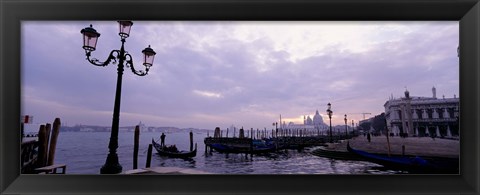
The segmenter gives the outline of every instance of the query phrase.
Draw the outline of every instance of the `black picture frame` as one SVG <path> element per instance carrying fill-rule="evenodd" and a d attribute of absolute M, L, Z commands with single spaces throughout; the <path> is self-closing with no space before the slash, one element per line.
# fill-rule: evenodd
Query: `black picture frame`
<path fill-rule="evenodd" d="M 151 0 L 136 1 L 132 0 L 101 1 L 53 0 L 21 1 L 3 0 L 0 3 L 1 30 L 0 65 L 0 156 L 0 192 L 6 194 L 179 194 L 479 194 L 479 112 L 480 66 L 479 59 L 480 37 L 479 27 L 480 7 L 477 0 L 311 0 Z M 283 20 L 287 21 L 304 20 L 349 20 L 353 21 L 372 20 L 449 20 L 460 21 L 460 130 L 461 144 L 460 175 L 51 175 L 20 175 L 19 162 L 20 133 L 19 128 L 20 115 L 21 39 L 21 20 L 118 20 L 120 19 L 143 20 Z"/>

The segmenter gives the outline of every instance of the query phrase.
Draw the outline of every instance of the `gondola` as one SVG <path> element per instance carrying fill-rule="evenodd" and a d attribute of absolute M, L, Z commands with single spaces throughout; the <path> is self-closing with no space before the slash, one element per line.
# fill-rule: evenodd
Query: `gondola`
<path fill-rule="evenodd" d="M 166 149 L 166 147 L 162 147 L 159 143 L 155 142 L 152 138 L 152 144 L 157 151 L 159 155 L 164 156 L 175 158 L 191 158 L 196 156 L 197 150 L 197 144 L 195 144 L 195 147 L 193 151 L 180 151 L 176 152 L 164 150 Z"/>
<path fill-rule="evenodd" d="M 347 143 L 347 150 L 352 153 L 368 161 L 378 164 L 382 165 L 386 168 L 394 170 L 408 171 L 410 173 L 458 173 L 458 164 L 455 163 L 455 160 L 442 160 L 430 158 L 431 159 L 424 158 L 417 156 L 408 156 L 390 155 L 392 156 L 376 154 L 369 153 L 364 151 L 351 148 L 349 143 Z"/>
<path fill-rule="evenodd" d="M 273 152 L 277 151 L 275 145 L 271 144 L 266 144 L 262 142 L 254 140 L 252 144 L 252 147 L 243 145 L 241 146 L 230 144 L 222 144 L 218 143 L 210 144 L 210 147 L 216 151 L 222 153 L 242 153 L 261 154 Z"/>

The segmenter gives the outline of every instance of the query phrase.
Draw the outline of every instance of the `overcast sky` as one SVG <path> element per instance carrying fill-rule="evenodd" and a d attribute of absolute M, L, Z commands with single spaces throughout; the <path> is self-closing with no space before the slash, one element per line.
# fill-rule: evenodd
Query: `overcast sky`
<path fill-rule="evenodd" d="M 317 109 L 327 123 L 326 109 L 328 103 L 332 103 L 332 124 L 343 124 L 344 113 L 348 115 L 348 121 L 363 119 L 363 112 L 373 113 L 369 117 L 384 113 L 384 104 L 392 94 L 396 98 L 402 97 L 406 87 L 412 96 L 432 96 L 432 86 L 437 88 L 437 97 L 459 97 L 459 61 L 457 55 L 459 28 L 457 21 L 425 22 L 255 22 L 240 21 L 236 22 L 161 21 L 156 22 L 134 21 L 130 35 L 126 40 L 125 48 L 133 57 L 136 69 L 143 69 L 141 51 L 149 45 L 156 51 L 155 61 L 146 77 L 135 76 L 128 68 L 123 74 L 120 125 L 136 125 L 141 121 L 148 126 L 174 126 L 182 128 L 191 127 L 213 129 L 218 126 L 225 129 L 231 125 L 248 128 L 272 128 L 272 123 L 279 120 L 280 113 L 284 122 L 302 123 L 304 114 L 313 116 Z M 60 117 L 64 125 L 86 124 L 111 126 L 117 73 L 117 64 L 101 67 L 93 66 L 86 60 L 80 30 L 91 24 L 101 35 L 92 56 L 104 62 L 111 50 L 119 49 L 121 44 L 116 21 L 52 22 L 27 21 L 22 23 L 22 114 L 33 115 L 35 123 L 53 122 L 54 117 Z"/>

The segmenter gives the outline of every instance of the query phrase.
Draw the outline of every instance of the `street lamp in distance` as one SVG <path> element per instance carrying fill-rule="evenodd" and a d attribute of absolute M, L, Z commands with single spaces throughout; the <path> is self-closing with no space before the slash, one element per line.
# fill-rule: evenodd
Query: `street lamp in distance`
<path fill-rule="evenodd" d="M 346 140 L 348 137 L 348 132 L 347 127 L 348 129 L 347 124 L 347 116 L 345 113 L 345 119 L 344 117 L 345 125 L 345 130 Z"/>
<path fill-rule="evenodd" d="M 354 121 L 354 120 L 352 120 L 352 136 L 355 136 Z"/>
<path fill-rule="evenodd" d="M 328 103 L 327 106 L 328 106 L 326 111 L 329 117 L 330 123 L 329 129 L 330 135 L 330 143 L 333 143 L 332 134 L 332 127 L 331 120 L 333 112 L 331 109 L 331 103 Z"/>

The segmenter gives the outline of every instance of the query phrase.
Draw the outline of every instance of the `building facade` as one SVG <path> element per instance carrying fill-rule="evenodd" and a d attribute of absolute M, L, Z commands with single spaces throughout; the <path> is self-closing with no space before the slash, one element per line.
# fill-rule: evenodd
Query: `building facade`
<path fill-rule="evenodd" d="M 408 136 L 416 136 L 457 137 L 459 136 L 459 99 L 455 96 L 452 98 L 446 98 L 444 97 L 440 99 L 436 97 L 436 90 L 434 86 L 432 89 L 432 97 L 411 97 L 407 89 L 405 92 L 405 97 L 395 99 L 392 97 L 384 104 L 386 121 L 389 132 L 397 136 L 402 134 L 408 134 Z"/>
<path fill-rule="evenodd" d="M 316 112 L 312 119 L 310 116 L 304 116 L 304 120 L 303 124 L 295 124 L 292 122 L 290 122 L 287 124 L 284 123 L 282 127 L 284 129 L 290 129 L 295 130 L 299 129 L 304 130 L 322 130 L 326 129 L 327 125 L 324 123 L 323 119 L 319 113 L 317 109 Z"/>

